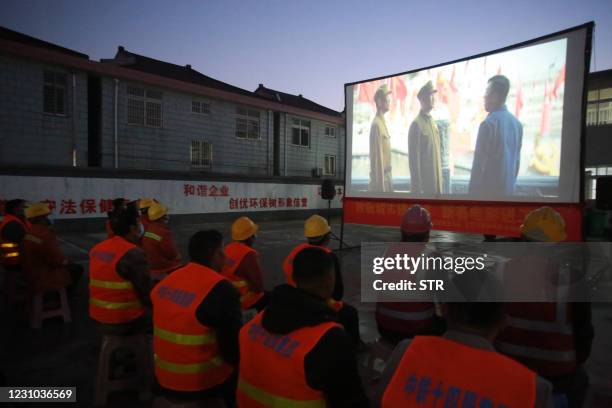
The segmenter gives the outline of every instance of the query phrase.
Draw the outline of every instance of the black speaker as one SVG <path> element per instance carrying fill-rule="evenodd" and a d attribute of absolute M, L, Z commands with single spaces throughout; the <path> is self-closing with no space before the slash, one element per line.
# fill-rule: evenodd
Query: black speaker
<path fill-rule="evenodd" d="M 334 183 L 332 179 L 325 179 L 322 181 L 321 190 L 321 197 L 325 200 L 332 200 L 334 199 L 336 195 L 336 191 Z"/>
<path fill-rule="evenodd" d="M 597 209 L 606 210 L 612 210 L 612 176 L 601 176 L 596 178 L 596 205 Z"/>

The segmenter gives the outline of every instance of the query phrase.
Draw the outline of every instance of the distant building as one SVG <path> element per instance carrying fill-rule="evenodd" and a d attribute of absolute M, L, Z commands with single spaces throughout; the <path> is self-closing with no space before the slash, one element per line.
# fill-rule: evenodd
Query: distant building
<path fill-rule="evenodd" d="M 0 27 L 0 166 L 64 166 L 206 172 L 224 174 L 265 176 L 344 177 L 344 119 L 341 113 L 319 105 L 305 98 L 265 88 L 262 84 L 254 93 L 201 74 L 189 65 L 182 66 L 160 61 L 119 48 L 114 58 L 93 62 L 86 55 Z"/>
<path fill-rule="evenodd" d="M 601 176 L 612 175 L 612 69 L 608 70 L 595 72 L 589 75 L 588 86 L 588 100 L 586 112 L 586 141 L 585 170 L 587 174 L 585 190 L 586 199 L 595 199 L 596 179 Z"/>

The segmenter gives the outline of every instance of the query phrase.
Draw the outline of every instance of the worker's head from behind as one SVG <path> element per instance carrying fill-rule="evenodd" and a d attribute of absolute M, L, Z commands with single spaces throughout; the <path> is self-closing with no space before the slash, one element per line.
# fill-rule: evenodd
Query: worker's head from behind
<path fill-rule="evenodd" d="M 435 103 L 435 95 L 436 91 L 433 86 L 432 81 L 428 81 L 425 85 L 423 85 L 417 94 L 417 97 L 419 101 L 421 106 L 421 110 L 425 113 L 429 113 L 433 110 Z"/>
<path fill-rule="evenodd" d="M 325 218 L 318 215 L 313 215 L 305 221 L 304 228 L 304 235 L 307 239 L 309 244 L 313 245 L 322 246 L 327 246 L 330 240 L 331 228 L 329 224 Z"/>
<path fill-rule="evenodd" d="M 26 201 L 22 199 L 14 199 L 8 200 L 5 204 L 4 209 L 4 213 L 12 215 L 16 217 L 24 219 L 25 217 L 25 209 Z"/>
<path fill-rule="evenodd" d="M 310 247 L 312 248 L 305 248 L 296 255 L 293 261 L 293 276 L 297 287 L 309 293 L 326 300 L 331 298 L 335 284 L 335 277 L 334 262 L 332 256 L 323 249 Z"/>
<path fill-rule="evenodd" d="M 259 226 L 252 221 L 249 217 L 244 216 L 235 220 L 231 228 L 231 234 L 232 240 L 243 243 L 249 246 L 253 245 L 257 237 L 257 233 Z"/>
<path fill-rule="evenodd" d="M 138 204 L 139 210 L 142 215 L 147 215 L 148 211 L 149 208 L 155 203 L 157 203 L 157 201 L 151 198 L 142 198 L 138 200 Z"/>
<path fill-rule="evenodd" d="M 425 242 L 429 241 L 432 226 L 431 217 L 429 211 L 419 205 L 413 205 L 403 215 L 401 223 L 401 238 L 402 242 Z"/>
<path fill-rule="evenodd" d="M 208 267 L 218 272 L 222 270 L 226 260 L 225 253 L 223 247 L 223 237 L 221 233 L 215 230 L 207 230 L 197 232 L 190 238 L 188 246 L 189 257 L 191 261 Z"/>
<path fill-rule="evenodd" d="M 521 237 L 524 241 L 541 242 L 558 242 L 566 240 L 566 229 L 564 220 L 560 214 L 550 207 L 544 206 L 532 211 L 527 214 L 520 228 L 521 233 Z"/>
<path fill-rule="evenodd" d="M 138 210 L 132 206 L 126 206 L 125 209 L 114 211 L 110 216 L 110 220 L 111 228 L 115 234 L 133 243 L 137 243 L 140 239 L 142 235 L 142 224 L 140 223 Z"/>
<path fill-rule="evenodd" d="M 116 211 L 125 210 L 126 207 L 128 202 L 125 198 L 116 198 L 112 200 L 112 212 Z"/>
<path fill-rule="evenodd" d="M 37 203 L 32 203 L 26 208 L 25 213 L 26 218 L 33 224 L 38 225 L 47 225 L 51 224 L 51 223 L 48 217 L 51 212 L 48 204 L 40 202 L 35 202 Z"/>
<path fill-rule="evenodd" d="M 485 93 L 484 100 L 485 110 L 488 112 L 493 112 L 501 109 L 506 102 L 510 87 L 510 81 L 506 76 L 500 75 L 495 75 L 489 79 Z"/>
<path fill-rule="evenodd" d="M 374 96 L 374 100 L 378 114 L 383 114 L 389 111 L 390 99 L 389 94 L 391 94 L 391 91 L 389 91 L 387 84 L 384 84 L 379 87 Z"/>
<path fill-rule="evenodd" d="M 477 270 L 468 271 L 462 274 L 454 274 L 447 284 L 447 294 L 455 300 L 460 299 L 465 301 L 442 303 L 442 313 L 447 322 L 448 329 L 474 334 L 493 340 L 505 325 L 504 298 L 504 289 L 500 281 L 495 276 L 494 269 L 486 268 L 481 271 Z"/>
<path fill-rule="evenodd" d="M 155 202 L 148 208 L 147 215 L 148 219 L 152 222 L 156 222 L 166 224 L 168 224 L 169 221 L 168 208 L 161 203 Z"/>

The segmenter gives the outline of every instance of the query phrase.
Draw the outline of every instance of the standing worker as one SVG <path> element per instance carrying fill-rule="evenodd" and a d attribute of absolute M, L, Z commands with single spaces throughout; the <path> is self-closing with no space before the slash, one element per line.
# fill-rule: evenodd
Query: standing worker
<path fill-rule="evenodd" d="M 507 325 L 496 340 L 496 347 L 503 353 L 521 362 L 552 382 L 555 398 L 567 402 L 569 407 L 581 407 L 586 395 L 588 384 L 588 376 L 582 365 L 589 357 L 594 334 L 590 303 L 569 302 L 557 295 L 556 302 L 544 302 L 530 303 L 526 302 L 506 304 Z M 550 207 L 541 207 L 529 213 L 521 226 L 521 239 L 527 242 L 560 242 L 566 239 L 565 223 L 560 214 Z M 538 256 L 523 256 L 509 262 L 503 274 L 510 276 L 525 271 L 534 271 L 550 281 L 560 276 L 560 264 L 548 254 Z M 557 294 L 564 292 L 558 289 Z"/>
<path fill-rule="evenodd" d="M 221 273 L 228 279 L 240 293 L 240 299 L 242 310 L 254 308 L 260 310 L 265 307 L 266 299 L 263 284 L 263 275 L 259 260 L 259 254 L 253 247 L 255 241 L 257 237 L 258 226 L 249 218 L 245 216 L 239 218 L 232 224 L 231 235 L 233 241 L 225 246 L 226 262 Z"/>
<path fill-rule="evenodd" d="M 74 288 L 83 273 L 83 268 L 80 264 L 71 263 L 62 252 L 56 235 L 50 228 L 51 223 L 48 216 L 51 212 L 46 203 L 31 203 L 24 212 L 31 225 L 23 240 L 23 249 L 22 266 L 25 278 L 28 283 L 28 290 L 31 295 L 41 294 L 48 290 L 69 287 Z"/>
<path fill-rule="evenodd" d="M 141 237 L 138 212 L 131 207 L 124 210 L 119 209 L 112 215 L 112 226 L 115 236 L 100 243 L 93 247 L 89 253 L 90 263 L 90 279 L 89 283 L 90 295 L 89 313 L 91 318 L 99 324 L 99 328 L 106 334 L 126 335 L 145 332 L 150 326 L 150 322 L 145 312 L 150 303 L 150 287 L 149 268 L 145 252 L 136 245 Z"/>
<path fill-rule="evenodd" d="M 326 219 L 318 215 L 313 215 L 305 221 L 304 228 L 304 235 L 307 241 L 296 246 L 285 259 L 283 263 L 283 269 L 287 283 L 293 286 L 296 285 L 293 275 L 293 260 L 298 253 L 307 248 L 314 247 L 320 248 L 330 255 L 334 263 L 335 279 L 334 289 L 331 296 L 328 300 L 328 304 L 333 310 L 339 314 L 339 321 L 343 324 L 345 329 L 358 346 L 362 345 L 359 329 L 359 317 L 356 308 L 342 301 L 344 290 L 343 282 L 340 264 L 338 257 L 328 247 L 330 241 L 331 229 Z"/>
<path fill-rule="evenodd" d="M 169 221 L 168 208 L 160 203 L 153 203 L 148 209 L 146 217 L 141 216 L 141 222 L 145 219 L 149 220 L 141 242 L 141 245 L 147 256 L 150 268 L 150 272 L 153 280 L 160 280 L 172 271 L 178 268 L 181 264 L 181 256 L 171 231 L 168 225 Z"/>
<path fill-rule="evenodd" d="M 411 187 L 410 192 L 416 195 L 434 196 L 442 193 L 441 143 L 439 130 L 431 115 L 435 102 L 434 96 L 437 91 L 433 87 L 432 82 L 428 81 L 419 91 L 417 95 L 421 108 L 419 113 L 410 126 L 408 136 L 408 147 Z"/>
<path fill-rule="evenodd" d="M 387 128 L 384 116 L 389 109 L 390 102 L 389 97 L 390 92 L 387 85 L 384 84 L 379 87 L 374 96 L 374 100 L 376 107 L 376 114 L 371 124 L 369 145 L 370 149 L 369 153 L 370 157 L 370 172 L 369 191 L 376 192 L 393 192 L 391 157 L 391 137 Z"/>
<path fill-rule="evenodd" d="M 4 215 L 0 225 L 0 264 L 4 269 L 6 273 L 7 300 L 9 304 L 14 303 L 16 298 L 17 276 L 21 269 L 20 265 L 21 261 L 23 238 L 32 225 L 27 221 L 24 211 L 26 200 L 18 199 L 6 201 L 4 209 Z"/>
<path fill-rule="evenodd" d="M 107 238 L 112 238 L 115 234 L 112 228 L 112 220 L 113 214 L 117 214 L 122 211 L 125 211 L 128 201 L 123 198 L 117 198 L 112 200 L 112 209 L 107 214 L 108 218 L 105 223 L 105 229 L 107 234 Z"/>
<path fill-rule="evenodd" d="M 150 220 L 148 214 L 148 209 L 154 204 L 159 202 L 151 198 L 142 198 L 138 200 L 138 205 L 140 213 L 140 220 L 143 225 L 144 229 L 147 230 Z"/>
<path fill-rule="evenodd" d="M 223 398 L 228 406 L 233 406 L 236 386 L 236 370 L 239 360 L 238 334 L 242 324 L 242 319 L 238 294 L 231 284 L 219 273 L 225 264 L 222 236 L 217 230 L 196 232 L 189 241 L 189 251 L 190 263 L 164 278 L 154 289 L 151 295 L 153 307 L 155 368 L 155 376 L 165 396 L 196 400 Z"/>
<path fill-rule="evenodd" d="M 433 299 L 429 302 L 400 301 L 396 302 L 377 302 L 375 316 L 378 330 L 382 338 L 394 345 L 404 339 L 414 337 L 415 335 L 440 334 L 442 324 L 435 315 Z M 426 251 L 425 245 L 429 241 L 432 224 L 428 210 L 418 205 L 413 205 L 404 214 L 401 224 L 401 243 L 415 243 L 407 248 L 401 247 L 402 252 L 410 251 L 409 256 L 417 258 Z M 392 257 L 396 254 L 387 254 L 386 257 Z"/>
<path fill-rule="evenodd" d="M 270 304 L 240 330 L 240 362 L 237 401 L 239 407 L 365 407 L 369 406 L 358 372 L 354 347 L 350 338 L 335 319 L 335 314 L 326 304 L 334 289 L 335 272 L 333 258 L 321 248 L 306 248 L 295 256 L 293 262 L 296 287 L 284 284 L 275 288 L 271 295 Z"/>

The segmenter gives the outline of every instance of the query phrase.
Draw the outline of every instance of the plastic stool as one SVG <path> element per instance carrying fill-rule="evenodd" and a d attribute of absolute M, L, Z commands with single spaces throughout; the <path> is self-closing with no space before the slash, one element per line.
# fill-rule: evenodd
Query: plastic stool
<path fill-rule="evenodd" d="M 70 307 L 68 303 L 65 287 L 60 289 L 46 291 L 43 293 L 35 295 L 32 301 L 30 320 L 30 326 L 34 329 L 40 329 L 42 326 L 42 321 L 48 318 L 61 316 L 66 324 L 67 323 L 71 322 L 71 314 Z M 60 302 L 59 307 L 45 310 L 44 299 L 45 294 L 51 293 L 56 292 L 58 293 Z"/>
<path fill-rule="evenodd" d="M 218 398 L 201 400 L 191 400 L 187 401 L 178 399 L 170 398 L 162 396 L 157 396 L 153 402 L 152 408 L 203 408 L 201 407 L 210 408 L 225 408 L 226 406 L 223 400 Z"/>
<path fill-rule="evenodd" d="M 151 353 L 150 336 L 143 334 L 121 336 L 115 335 L 104 335 L 100 353 L 96 385 L 94 406 L 105 406 L 110 393 L 115 391 L 132 390 L 139 390 L 139 400 L 145 401 L 151 398 L 150 387 L 152 380 L 152 360 Z M 114 352 L 121 348 L 126 348 L 135 353 L 137 367 L 135 375 L 129 378 L 113 379 L 110 378 L 111 370 L 111 359 Z"/>

